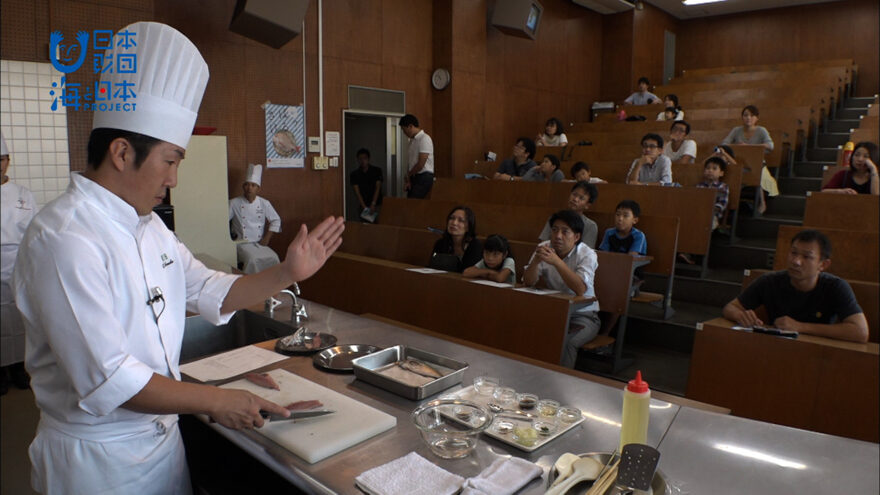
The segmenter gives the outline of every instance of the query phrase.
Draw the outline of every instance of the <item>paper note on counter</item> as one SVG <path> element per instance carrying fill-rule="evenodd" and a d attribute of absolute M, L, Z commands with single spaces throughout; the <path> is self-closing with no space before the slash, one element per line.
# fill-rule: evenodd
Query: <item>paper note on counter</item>
<path fill-rule="evenodd" d="M 542 295 L 546 295 L 557 294 L 561 291 L 545 289 L 541 289 L 529 287 L 524 287 L 520 288 L 513 289 L 517 291 L 535 294 Z"/>
<path fill-rule="evenodd" d="M 510 288 L 514 285 L 507 283 L 501 283 L 489 280 L 475 279 L 470 282 L 474 283 L 491 286 L 501 288 Z"/>
<path fill-rule="evenodd" d="M 410 271 L 425 274 L 432 274 L 447 273 L 446 271 L 434 269 L 432 268 L 408 268 L 407 271 Z"/>
<path fill-rule="evenodd" d="M 265 349 L 250 345 L 180 366 L 180 372 L 203 382 L 226 379 L 282 360 L 287 358 L 287 356 Z"/>

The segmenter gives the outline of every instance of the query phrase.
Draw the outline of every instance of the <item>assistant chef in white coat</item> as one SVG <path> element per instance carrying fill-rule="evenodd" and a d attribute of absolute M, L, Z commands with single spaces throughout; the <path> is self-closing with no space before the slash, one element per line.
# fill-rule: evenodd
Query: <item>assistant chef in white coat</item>
<path fill-rule="evenodd" d="M 0 185 L 0 367 L 0 395 L 5 394 L 10 380 L 19 388 L 27 389 L 29 378 L 23 366 L 25 355 L 25 332 L 21 317 L 15 304 L 11 281 L 13 269 L 20 244 L 27 227 L 37 211 L 37 207 L 32 193 L 26 188 L 11 181 L 7 175 L 10 159 L 10 152 L 4 137 L 0 132 L 0 172 L 2 172 L 2 185 Z"/>
<path fill-rule="evenodd" d="M 234 240 L 238 241 L 237 248 L 237 255 L 239 266 L 246 274 L 259 272 L 280 262 L 278 256 L 268 245 L 273 234 L 281 232 L 281 219 L 269 201 L 258 195 L 261 188 L 262 164 L 249 164 L 245 181 L 242 186 L 243 195 L 229 200 L 229 211 L 230 229 Z M 265 228 L 268 221 L 269 227 Z"/>
<path fill-rule="evenodd" d="M 72 173 L 69 189 L 39 212 L 24 237 L 12 282 L 26 328 L 26 363 L 41 416 L 37 434 L 30 448 L 33 487 L 40 493 L 174 494 L 191 492 L 182 441 L 177 426 L 177 413 L 203 413 L 229 428 L 262 427 L 260 409 L 285 415 L 287 409 L 245 391 L 181 382 L 178 364 L 186 311 L 196 311 L 215 325 L 227 321 L 235 310 L 259 303 L 268 296 L 316 272 L 341 242 L 342 218 L 328 218 L 309 233 L 304 224 L 289 247 L 284 262 L 257 274 L 240 277 L 206 269 L 151 210 L 176 183 L 178 166 L 185 152 L 208 78 L 208 68 L 196 47 L 185 36 L 167 25 L 141 21 L 123 29 L 136 34 L 137 74 L 102 73 L 101 82 L 116 83 L 123 77 L 134 84 L 136 111 L 95 112 L 88 148 L 89 165 L 85 173 Z M 108 52 L 108 58 L 125 49 L 119 45 Z"/>

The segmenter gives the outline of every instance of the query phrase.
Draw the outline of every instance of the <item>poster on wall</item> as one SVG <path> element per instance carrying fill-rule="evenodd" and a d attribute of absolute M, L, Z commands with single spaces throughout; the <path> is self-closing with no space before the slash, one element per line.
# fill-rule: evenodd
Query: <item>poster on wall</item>
<path fill-rule="evenodd" d="M 266 162 L 268 168 L 304 168 L 305 158 L 304 133 L 304 105 L 295 106 L 267 103 L 263 105 L 265 112 L 266 142 L 267 157 Z"/>

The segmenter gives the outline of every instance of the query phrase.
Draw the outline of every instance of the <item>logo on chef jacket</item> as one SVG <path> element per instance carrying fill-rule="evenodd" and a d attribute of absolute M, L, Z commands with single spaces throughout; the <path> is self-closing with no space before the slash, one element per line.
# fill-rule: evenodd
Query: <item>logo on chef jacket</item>
<path fill-rule="evenodd" d="M 165 268 L 170 265 L 175 261 L 171 259 L 170 259 L 167 254 L 163 253 L 161 256 L 162 263 L 162 267 Z"/>
<path fill-rule="evenodd" d="M 137 74 L 136 32 L 127 30 L 116 33 L 111 30 L 95 30 L 91 33 L 79 30 L 73 42 L 68 42 L 60 31 L 53 31 L 50 35 L 50 61 L 57 71 L 68 75 L 80 69 L 84 64 L 88 54 L 91 38 L 92 60 L 92 70 L 94 74 L 110 73 L 125 74 Z M 68 81 L 66 75 L 61 77 L 60 84 L 54 81 L 49 94 L 54 97 L 50 110 L 57 111 L 60 102 L 62 107 L 78 110 L 123 111 L 127 112 L 135 110 L 136 104 L 132 100 L 137 96 L 132 89 L 135 84 L 125 79 L 115 82 L 75 83 Z M 105 51 L 115 47 L 122 48 L 120 52 L 109 54 Z"/>

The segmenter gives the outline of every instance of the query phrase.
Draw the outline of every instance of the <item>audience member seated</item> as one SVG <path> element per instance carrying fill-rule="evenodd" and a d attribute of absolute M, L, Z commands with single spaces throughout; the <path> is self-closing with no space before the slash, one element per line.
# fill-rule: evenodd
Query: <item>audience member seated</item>
<path fill-rule="evenodd" d="M 547 120 L 544 133 L 538 135 L 536 141 L 536 146 L 564 146 L 568 144 L 567 138 L 563 131 L 563 126 L 560 120 L 554 117 Z"/>
<path fill-rule="evenodd" d="M 572 178 L 577 182 L 588 182 L 593 184 L 602 183 L 608 183 L 605 180 L 592 176 L 590 167 L 586 162 L 578 161 L 572 167 L 570 171 Z"/>
<path fill-rule="evenodd" d="M 850 158 L 848 167 L 839 171 L 823 186 L 822 192 L 844 194 L 867 194 L 880 195 L 880 181 L 877 168 L 878 156 L 878 148 L 876 144 L 869 142 L 858 142 Z"/>
<path fill-rule="evenodd" d="M 721 156 L 712 155 L 704 161 L 704 180 L 695 187 L 706 188 L 712 188 L 716 189 L 716 198 L 713 211 L 714 212 L 712 228 L 716 229 L 720 223 L 728 206 L 729 192 L 728 184 L 721 180 L 726 171 L 727 165 L 726 161 Z"/>
<path fill-rule="evenodd" d="M 662 102 L 656 95 L 648 91 L 650 84 L 649 80 L 645 77 L 641 77 L 638 81 L 638 91 L 633 93 L 623 101 L 625 104 L 632 105 L 662 104 Z"/>
<path fill-rule="evenodd" d="M 684 121 L 676 121 L 671 125 L 669 141 L 664 145 L 662 154 L 670 159 L 673 164 L 693 164 L 697 155 L 697 145 L 695 141 L 687 138 L 691 130 L 690 124 Z"/>
<path fill-rule="evenodd" d="M 629 172 L 627 174 L 626 183 L 638 185 L 656 185 L 672 183 L 672 178 L 671 163 L 670 159 L 662 154 L 663 146 L 663 138 L 656 134 L 650 133 L 644 136 L 641 141 L 642 149 L 642 156 L 632 162 Z"/>
<path fill-rule="evenodd" d="M 281 219 L 268 200 L 258 196 L 261 188 L 262 165 L 249 164 L 246 179 L 242 186 L 243 195 L 229 200 L 229 218 L 231 235 L 234 240 L 240 241 L 237 245 L 237 256 L 239 268 L 247 274 L 255 273 L 280 263 L 279 257 L 268 245 L 273 234 L 281 231 Z M 270 222 L 267 230 L 266 222 Z"/>
<path fill-rule="evenodd" d="M 552 154 L 546 154 L 541 162 L 538 166 L 531 169 L 522 177 L 522 181 L 537 182 L 561 182 L 564 178 L 564 173 L 559 169 L 560 165 L 560 159 Z"/>
<path fill-rule="evenodd" d="M 537 286 L 559 291 L 567 294 L 594 297 L 594 276 L 598 265 L 597 256 L 594 250 L 580 241 L 584 226 L 579 215 L 569 210 L 561 210 L 551 217 L 551 240 L 540 243 L 531 257 L 524 271 L 523 282 L 528 286 Z M 571 315 L 568 329 L 559 329 L 566 332 L 560 365 L 574 369 L 579 348 L 597 335 L 601 325 L 598 315 L 599 307 L 598 302 L 593 302 Z M 546 331 L 558 331 L 553 328 Z"/>
<path fill-rule="evenodd" d="M 588 182 L 581 181 L 576 183 L 572 188 L 570 193 L 568 205 L 570 210 L 580 215 L 584 224 L 581 241 L 586 244 L 591 248 L 595 248 L 598 234 L 598 228 L 595 222 L 583 215 L 595 201 L 598 196 L 598 190 L 594 185 Z M 545 227 L 538 237 L 542 241 L 546 241 L 551 239 L 551 233 L 552 225 L 549 220 Z"/>
<path fill-rule="evenodd" d="M 795 235 L 792 240 L 787 262 L 787 270 L 764 274 L 745 289 L 742 293 L 723 308 L 723 317 L 747 327 L 771 325 L 779 329 L 830 338 L 858 342 L 867 342 L 869 334 L 866 318 L 847 282 L 831 274 L 823 273 L 831 264 L 831 243 L 825 235 L 815 230 L 804 230 Z M 769 322 L 765 322 L 758 317 L 754 310 L 761 306 L 766 309 Z"/>
<path fill-rule="evenodd" d="M 497 234 L 493 234 L 488 236 L 483 247 L 482 259 L 473 266 L 464 269 L 463 276 L 469 278 L 475 278 L 484 279 L 500 283 L 504 283 L 515 285 L 516 270 L 515 261 L 510 252 L 508 240 L 504 236 Z"/>
<path fill-rule="evenodd" d="M 635 200 L 621 200 L 616 207 L 614 220 L 615 227 L 607 229 L 604 233 L 602 241 L 598 249 L 602 251 L 621 253 L 627 253 L 634 256 L 645 256 L 647 248 L 646 238 L 643 232 L 634 227 L 638 222 L 640 214 L 640 206 Z M 635 269 L 633 282 L 636 290 L 644 280 L 642 267 Z"/>
<path fill-rule="evenodd" d="M 737 126 L 722 140 L 722 144 L 745 144 L 764 145 L 765 155 L 774 149 L 774 144 L 768 131 L 762 126 L 757 125 L 759 117 L 759 110 L 753 105 L 747 105 L 742 111 L 743 126 Z M 776 180 L 769 172 L 765 165 L 761 172 L 761 185 L 762 191 L 766 191 L 771 197 L 777 196 L 779 192 Z M 767 209 L 763 192 L 757 196 L 759 204 L 757 206 L 758 213 L 762 213 Z"/>
<path fill-rule="evenodd" d="M 684 112 L 679 104 L 677 95 L 673 94 L 667 94 L 664 98 L 663 103 L 666 109 L 658 114 L 656 120 L 659 121 L 671 121 L 673 120 L 678 121 L 684 119 Z M 671 114 L 669 113 L 671 108 Z"/>
<path fill-rule="evenodd" d="M 507 180 L 511 181 L 520 180 L 528 171 L 537 166 L 533 159 L 536 152 L 536 147 L 535 142 L 528 138 L 523 137 L 518 138 L 513 148 L 513 156 L 505 160 L 500 164 L 498 170 L 492 178 L 498 180 Z"/>
<path fill-rule="evenodd" d="M 370 152 L 366 148 L 362 148 L 357 151 L 356 158 L 359 167 L 350 173 L 350 183 L 358 200 L 362 212 L 360 218 L 369 223 L 373 223 L 375 216 L 382 201 L 382 185 L 383 179 L 382 170 L 378 167 L 371 165 L 370 160 Z M 372 216 L 373 220 L 369 220 Z"/>
<path fill-rule="evenodd" d="M 475 215 L 469 207 L 463 206 L 456 206 L 450 212 L 447 218 L 447 226 L 442 236 L 434 245 L 431 259 L 429 266 L 433 268 L 461 273 L 465 268 L 473 266 L 482 258 L 482 245 L 476 237 L 476 226 Z"/>

